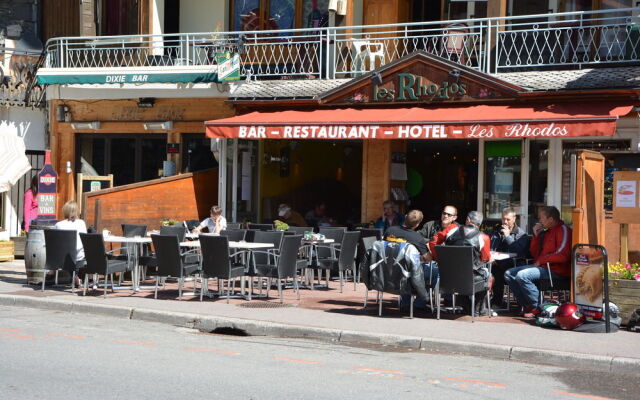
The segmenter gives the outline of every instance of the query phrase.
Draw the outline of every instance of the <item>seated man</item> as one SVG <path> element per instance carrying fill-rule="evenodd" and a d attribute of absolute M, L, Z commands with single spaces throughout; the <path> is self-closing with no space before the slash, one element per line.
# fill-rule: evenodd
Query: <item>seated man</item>
<path fill-rule="evenodd" d="M 535 283 L 550 279 L 546 264 L 549 263 L 551 276 L 554 282 L 565 281 L 569 279 L 571 275 L 570 265 L 572 232 L 560 218 L 560 212 L 556 207 L 548 206 L 540 209 L 538 215 L 540 222 L 533 227 L 534 236 L 531 241 L 530 250 L 534 260 L 533 264 L 512 268 L 506 271 L 504 275 L 505 280 L 510 287 L 523 311 L 524 317 L 534 317 L 540 313 L 539 304 L 539 290 Z"/>
<path fill-rule="evenodd" d="M 510 208 L 505 208 L 502 212 L 501 224 L 498 225 L 491 230 L 487 232 L 491 240 L 491 250 L 499 252 L 510 253 L 516 254 L 514 258 L 500 260 L 496 260 L 492 267 L 492 274 L 494 278 L 492 303 L 498 308 L 503 308 L 504 279 L 504 274 L 506 270 L 515 266 L 514 261 L 523 260 L 527 257 L 530 241 L 526 232 L 516 225 L 516 214 L 514 209 Z"/>
<path fill-rule="evenodd" d="M 317 228 L 321 226 L 331 226 L 333 222 L 330 218 L 326 216 L 326 204 L 323 202 L 319 202 L 315 204 L 314 208 L 310 210 L 305 214 L 304 218 L 308 225 L 312 227 Z"/>
<path fill-rule="evenodd" d="M 394 202 L 390 200 L 383 201 L 383 215 L 375 221 L 374 227 L 383 230 L 383 233 L 386 232 L 389 227 L 394 226 L 401 226 L 404 221 L 404 216 L 394 210 L 396 206 Z"/>
<path fill-rule="evenodd" d="M 428 252 L 426 239 L 420 234 L 416 230 L 423 218 L 423 213 L 418 210 L 411 210 L 406 216 L 402 226 L 390 226 L 385 233 L 385 239 L 394 238 L 404 239 L 409 243 L 415 246 L 421 256 L 421 261 L 431 261 Z M 435 286 L 438 279 L 438 273 L 437 268 L 431 268 L 429 263 L 422 263 L 426 287 Z M 409 300 L 408 296 L 403 296 L 400 304 L 407 304 Z M 422 305 L 416 302 L 416 306 L 420 307 Z"/>
<path fill-rule="evenodd" d="M 440 220 L 433 220 L 425 223 L 419 233 L 428 240 L 433 240 L 434 236 L 442 231 L 451 225 L 457 226 L 460 225 L 456 222 L 457 216 L 457 207 L 450 205 L 446 205 L 443 209 Z"/>
<path fill-rule="evenodd" d="M 483 281 L 487 290 L 489 287 L 489 273 L 486 264 L 491 259 L 490 248 L 490 240 L 488 236 L 480 231 L 479 228 L 482 223 L 483 217 L 482 213 L 475 211 L 471 211 L 468 215 L 464 226 L 458 226 L 451 224 L 441 232 L 435 235 L 433 240 L 429 243 L 432 256 L 437 260 L 437 255 L 435 246 L 439 244 L 461 246 L 472 246 L 477 251 L 474 251 L 474 282 Z M 486 306 L 486 297 L 487 293 L 486 290 L 475 294 L 475 309 L 474 311 L 476 315 L 488 315 L 492 312 Z M 460 296 L 462 299 L 462 306 L 466 313 L 471 313 L 471 299 L 466 296 Z"/>

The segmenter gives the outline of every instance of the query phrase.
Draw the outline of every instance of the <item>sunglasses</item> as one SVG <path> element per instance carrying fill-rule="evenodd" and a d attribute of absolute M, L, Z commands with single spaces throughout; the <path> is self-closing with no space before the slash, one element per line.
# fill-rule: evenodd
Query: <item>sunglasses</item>
<path fill-rule="evenodd" d="M 457 215 L 455 214 L 451 214 L 446 212 L 442 212 L 442 216 L 443 215 L 447 217 L 453 217 Z"/>

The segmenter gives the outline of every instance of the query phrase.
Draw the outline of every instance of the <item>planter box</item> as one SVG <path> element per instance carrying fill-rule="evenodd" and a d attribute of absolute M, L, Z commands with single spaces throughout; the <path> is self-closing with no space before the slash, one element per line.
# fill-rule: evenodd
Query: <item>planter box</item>
<path fill-rule="evenodd" d="M 20 236 L 16 237 L 11 237 L 11 241 L 15 242 L 14 243 L 14 256 L 17 258 L 24 258 L 24 253 L 26 242 L 27 237 L 25 236 Z"/>
<path fill-rule="evenodd" d="M 626 324 L 632 311 L 640 307 L 640 281 L 626 280 L 609 279 L 609 294 L 610 300 L 620 308 L 621 316 L 624 324 Z"/>
<path fill-rule="evenodd" d="M 13 261 L 14 259 L 14 242 L 12 241 L 3 241 L 1 242 L 0 243 L 0 261 Z"/>

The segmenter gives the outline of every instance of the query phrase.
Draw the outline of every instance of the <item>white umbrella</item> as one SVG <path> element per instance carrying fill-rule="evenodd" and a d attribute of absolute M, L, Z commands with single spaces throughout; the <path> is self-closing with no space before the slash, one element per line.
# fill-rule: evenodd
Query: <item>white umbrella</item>
<path fill-rule="evenodd" d="M 4 121 L 0 123 L 0 193 L 7 191 L 27 172 L 32 168 L 25 154 L 25 145 L 23 139 L 18 135 L 18 131 L 14 123 L 8 124 Z"/>

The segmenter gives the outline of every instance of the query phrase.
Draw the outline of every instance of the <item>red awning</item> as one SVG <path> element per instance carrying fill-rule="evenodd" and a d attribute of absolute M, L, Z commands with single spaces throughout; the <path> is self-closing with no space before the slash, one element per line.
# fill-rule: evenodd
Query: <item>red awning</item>
<path fill-rule="evenodd" d="M 513 138 L 603 136 L 614 136 L 618 117 L 629 113 L 634 105 L 628 104 L 601 102 L 520 106 L 498 105 L 478 105 L 462 107 L 423 108 L 419 107 L 374 109 L 319 109 L 307 111 L 254 112 L 229 118 L 205 122 L 207 136 L 213 138 L 283 139 L 429 139 L 454 138 Z"/>

